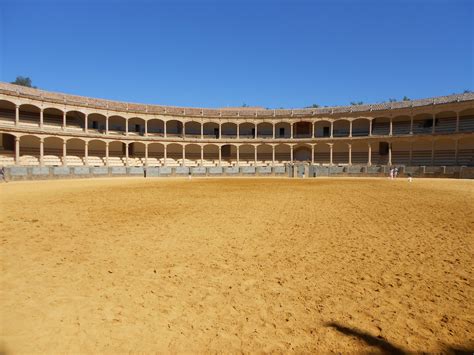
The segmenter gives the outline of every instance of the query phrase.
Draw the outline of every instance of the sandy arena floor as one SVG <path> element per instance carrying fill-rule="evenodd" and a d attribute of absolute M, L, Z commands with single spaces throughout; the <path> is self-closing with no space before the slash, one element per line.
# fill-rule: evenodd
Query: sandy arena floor
<path fill-rule="evenodd" d="M 34 352 L 192 352 L 272 352 L 447 351 L 474 348 L 474 235 L 474 181 L 439 180 L 391 181 L 384 179 L 325 179 L 309 180 L 277 179 L 147 179 L 100 179 L 68 181 L 14 182 L 0 185 L 1 277 L 1 350 L 7 353 Z"/>

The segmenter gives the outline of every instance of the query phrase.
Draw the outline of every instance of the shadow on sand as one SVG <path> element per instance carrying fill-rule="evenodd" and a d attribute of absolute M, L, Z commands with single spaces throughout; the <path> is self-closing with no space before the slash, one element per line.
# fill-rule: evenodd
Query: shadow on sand
<path fill-rule="evenodd" d="M 330 322 L 325 324 L 328 327 L 334 328 L 336 330 L 345 335 L 354 336 L 364 341 L 367 345 L 372 346 L 379 348 L 382 352 L 386 353 L 395 354 L 407 354 L 408 352 L 390 343 L 384 339 L 377 337 L 373 336 L 370 334 L 357 329 L 346 327 L 335 322 Z"/>

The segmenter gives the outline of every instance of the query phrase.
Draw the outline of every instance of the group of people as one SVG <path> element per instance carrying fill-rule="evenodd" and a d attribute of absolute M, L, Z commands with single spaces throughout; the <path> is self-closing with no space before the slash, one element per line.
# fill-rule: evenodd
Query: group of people
<path fill-rule="evenodd" d="M 6 179 L 5 173 L 5 169 L 2 165 L 0 168 L 0 181 L 9 182 Z"/>
<path fill-rule="evenodd" d="M 389 175 L 390 179 L 394 179 L 397 178 L 398 174 L 399 171 L 397 167 L 391 167 L 390 170 Z"/>

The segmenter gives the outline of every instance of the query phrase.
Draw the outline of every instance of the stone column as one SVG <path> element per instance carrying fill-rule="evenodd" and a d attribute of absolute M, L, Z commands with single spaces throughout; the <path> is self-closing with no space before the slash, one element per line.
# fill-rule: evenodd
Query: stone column
<path fill-rule="evenodd" d="M 164 165 L 166 168 L 167 164 L 167 146 L 168 145 L 164 144 Z"/>
<path fill-rule="evenodd" d="M 393 132 L 393 119 L 394 118 L 390 117 L 390 121 L 389 132 L 389 136 L 392 136 Z"/>
<path fill-rule="evenodd" d="M 372 160 L 371 162 L 372 154 L 372 148 L 371 143 L 368 143 L 368 161 L 367 165 L 370 166 L 372 165 Z"/>
<path fill-rule="evenodd" d="M 276 127 L 275 123 L 272 123 L 272 128 L 273 126 L 272 131 L 272 139 L 275 139 L 276 137 L 275 133 Z"/>
<path fill-rule="evenodd" d="M 167 138 L 167 122 L 165 121 L 163 121 L 164 127 L 164 138 Z"/>
<path fill-rule="evenodd" d="M 85 153 L 84 162 L 86 166 L 90 165 L 88 163 L 88 146 L 89 142 L 87 140 L 85 143 Z"/>
<path fill-rule="evenodd" d="M 185 145 L 183 145 L 182 148 L 182 165 L 183 167 L 186 166 L 185 163 Z"/>
<path fill-rule="evenodd" d="M 204 151 L 204 146 L 199 147 L 201 148 L 201 158 L 200 156 L 201 160 L 201 166 L 203 166 Z"/>
<path fill-rule="evenodd" d="M 67 114 L 65 110 L 63 113 L 63 124 L 62 129 L 65 130 L 66 130 L 67 120 L 66 118 Z"/>
<path fill-rule="evenodd" d="M 129 119 L 125 119 L 125 134 L 127 137 L 129 133 L 128 120 Z"/>
<path fill-rule="evenodd" d="M 330 166 L 334 165 L 333 164 L 333 143 L 331 143 L 329 144 L 330 150 Z"/>
<path fill-rule="evenodd" d="M 219 144 L 218 148 L 219 158 L 219 166 L 221 166 L 222 154 L 221 150 L 221 146 Z"/>
<path fill-rule="evenodd" d="M 259 124 L 255 123 L 255 130 L 254 139 L 257 139 L 258 135 L 258 125 Z"/>
<path fill-rule="evenodd" d="M 388 165 L 392 166 L 392 144 L 390 141 L 388 144 L 389 151 L 388 149 Z"/>
<path fill-rule="evenodd" d="M 109 133 L 109 116 L 106 116 L 106 135 L 110 134 Z"/>
<path fill-rule="evenodd" d="M 63 166 L 66 166 L 67 164 L 67 141 L 65 140 L 63 140 Z M 86 143 L 87 145 L 87 142 Z"/>
<path fill-rule="evenodd" d="M 128 143 L 124 143 L 125 145 L 126 162 L 126 167 L 130 166 L 129 165 L 129 147 Z"/>
<path fill-rule="evenodd" d="M 435 132 L 435 130 L 436 116 L 437 115 L 433 114 L 432 125 L 432 134 L 436 133 Z"/>
<path fill-rule="evenodd" d="M 369 136 L 372 136 L 372 130 L 373 120 L 371 120 L 373 119 L 369 120 Z"/>
<path fill-rule="evenodd" d="M 15 126 L 19 126 L 19 105 L 15 105 Z"/>
<path fill-rule="evenodd" d="M 351 144 L 348 144 L 348 163 L 350 167 L 352 164 L 352 148 Z"/>
<path fill-rule="evenodd" d="M 145 144 L 145 167 L 148 167 L 148 144 Z"/>
<path fill-rule="evenodd" d="M 314 138 L 315 136 L 315 122 L 312 122 L 311 138 Z"/>
<path fill-rule="evenodd" d="M 239 153 L 239 149 L 240 147 L 238 144 L 236 147 L 236 154 L 237 162 L 237 166 L 239 166 L 239 155 L 240 157 Z"/>
<path fill-rule="evenodd" d="M 19 137 L 15 137 L 15 164 L 18 165 L 19 165 L 20 161 L 20 139 Z"/>
<path fill-rule="evenodd" d="M 290 163 L 293 164 L 293 145 L 290 145 Z"/>
<path fill-rule="evenodd" d="M 329 122 L 331 123 L 330 130 L 330 138 L 333 138 L 334 128 L 334 123 L 333 121 Z"/>
<path fill-rule="evenodd" d="M 317 144 L 312 144 L 311 153 L 311 164 L 314 165 L 314 157 L 315 145 Z"/>
<path fill-rule="evenodd" d="M 237 139 L 240 139 L 240 124 L 237 124 Z"/>
<path fill-rule="evenodd" d="M 458 133 L 459 131 L 459 117 L 460 119 L 459 114 L 459 112 L 457 112 L 456 115 L 456 125 L 455 132 Z"/>
<path fill-rule="evenodd" d="M 413 115 L 411 115 L 410 118 L 410 130 L 409 134 L 412 135 L 413 133 Z"/>
<path fill-rule="evenodd" d="M 255 144 L 254 149 L 254 163 L 256 166 L 257 162 L 257 147 Z"/>
<path fill-rule="evenodd" d="M 186 133 L 185 127 L 185 123 L 187 122 L 183 122 L 181 123 L 182 125 L 182 136 L 184 139 L 186 134 L 185 131 Z"/>
<path fill-rule="evenodd" d="M 44 165 L 44 139 L 42 138 L 40 138 L 40 166 L 43 167 Z"/>
<path fill-rule="evenodd" d="M 201 123 L 201 139 L 204 139 L 204 128 L 203 130 L 204 125 L 205 124 Z"/>
<path fill-rule="evenodd" d="M 40 129 L 43 129 L 44 123 L 44 111 L 41 107 L 40 112 Z"/>
<path fill-rule="evenodd" d="M 88 133 L 88 115 L 86 112 L 85 115 L 84 121 L 85 125 L 84 129 L 85 133 Z"/>
<path fill-rule="evenodd" d="M 352 137 L 353 123 L 352 119 L 350 122 L 349 120 L 350 125 L 349 130 L 349 137 Z"/>
<path fill-rule="evenodd" d="M 290 137 L 292 140 L 294 135 L 293 134 L 293 123 L 290 123 Z"/>
<path fill-rule="evenodd" d="M 223 138 L 222 137 L 222 125 L 220 121 L 219 123 L 219 139 Z"/>
<path fill-rule="evenodd" d="M 106 165 L 108 168 L 109 164 L 109 142 L 106 142 L 106 152 L 105 150 L 106 158 Z"/>
<path fill-rule="evenodd" d="M 145 130 L 144 135 L 147 136 L 148 136 L 148 120 L 145 120 Z"/>
<path fill-rule="evenodd" d="M 272 145 L 272 166 L 276 165 L 275 164 L 275 145 Z"/>

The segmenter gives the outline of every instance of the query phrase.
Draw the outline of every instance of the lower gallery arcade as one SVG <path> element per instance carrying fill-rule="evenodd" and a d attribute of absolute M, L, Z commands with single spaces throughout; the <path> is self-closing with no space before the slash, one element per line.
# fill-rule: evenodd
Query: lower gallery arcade
<path fill-rule="evenodd" d="M 197 143 L 151 142 L 97 139 L 87 139 L 55 136 L 23 135 L 15 135 L 7 133 L 0 133 L 1 165 L 48 166 L 148 166 L 152 167 L 161 166 L 275 166 L 299 162 L 327 165 L 427 165 L 432 166 L 473 165 L 474 141 L 470 138 L 443 137 L 409 138 L 374 139 L 370 141 L 353 139 L 346 141 L 307 143 Z"/>

